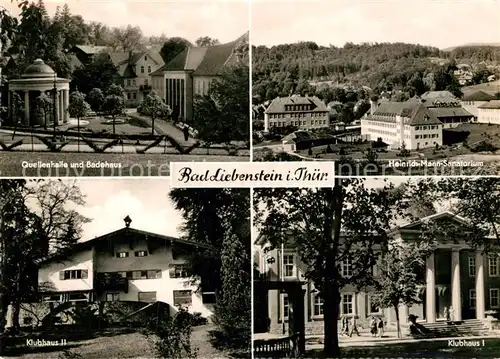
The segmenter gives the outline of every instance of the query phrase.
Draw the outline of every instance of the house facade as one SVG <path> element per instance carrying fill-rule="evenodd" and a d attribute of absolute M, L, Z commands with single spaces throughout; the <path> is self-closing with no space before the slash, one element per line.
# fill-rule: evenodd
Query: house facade
<path fill-rule="evenodd" d="M 361 121 L 361 137 L 373 141 L 377 141 L 379 137 L 393 149 L 398 149 L 405 145 L 406 149 L 413 150 L 443 145 L 443 123 L 426 107 L 422 103 L 409 101 L 405 102 L 391 102 L 387 101 L 381 102 L 378 106 L 372 102 L 371 111 Z"/>
<path fill-rule="evenodd" d="M 202 96 L 208 94 L 213 81 L 220 78 L 221 73 L 236 62 L 241 61 L 243 56 L 240 50 L 248 45 L 248 33 L 231 42 L 224 44 L 205 47 L 190 47 L 184 50 L 168 63 L 151 73 L 151 85 L 153 90 L 162 97 L 172 110 L 172 116 L 177 119 L 189 122 L 193 117 L 193 107 L 196 96 Z"/>
<path fill-rule="evenodd" d="M 425 269 L 421 272 L 422 285 L 416 289 L 421 303 L 411 306 L 399 305 L 399 316 L 402 323 L 407 323 L 409 314 L 417 315 L 417 321 L 431 323 L 446 320 L 445 308 L 452 308 L 452 319 L 458 321 L 468 319 L 485 319 L 488 310 L 500 311 L 500 257 L 498 253 L 483 253 L 481 249 L 474 249 L 462 241 L 439 240 L 436 248 L 427 259 Z M 269 252 L 259 251 L 257 260 L 260 274 L 268 281 L 290 281 L 303 283 L 306 333 L 318 333 L 323 331 L 323 300 L 320 292 L 315 288 L 313 283 L 304 277 L 306 267 L 300 260 L 299 253 L 291 247 L 286 246 Z M 379 308 L 372 301 L 374 290 L 369 288 L 360 289 L 347 284 L 341 291 L 341 301 L 339 307 L 339 316 L 357 316 L 363 326 L 367 325 L 372 316 L 383 317 L 389 326 L 395 325 L 396 315 L 394 308 Z M 467 221 L 447 211 L 428 217 L 416 222 L 396 228 L 391 232 L 395 241 L 410 241 L 419 235 L 423 221 L 436 221 L 461 226 Z M 288 295 L 274 291 L 269 291 L 267 301 L 268 314 L 271 332 L 280 333 L 286 325 L 289 311 Z M 352 259 L 346 258 L 343 262 L 338 264 L 339 271 L 345 276 L 349 276 L 352 270 Z M 373 269 L 373 275 L 377 276 L 377 265 Z"/>
<path fill-rule="evenodd" d="M 500 100 L 493 100 L 478 106 L 478 117 L 477 121 L 480 123 L 484 123 L 500 125 Z"/>
<path fill-rule="evenodd" d="M 288 97 L 279 97 L 274 99 L 265 111 L 264 116 L 264 131 L 267 132 L 273 127 L 281 127 L 294 126 L 301 130 L 328 127 L 330 126 L 330 111 L 323 102 L 317 97 L 293 95 Z"/>
<path fill-rule="evenodd" d="M 41 263 L 38 272 L 38 282 L 43 301 L 60 303 L 69 302 L 121 301 L 150 303 L 161 302 L 168 304 L 173 314 L 180 305 L 192 312 L 199 312 L 205 317 L 212 315 L 213 292 L 206 292 L 207 288 L 198 291 L 199 282 L 194 284 L 187 274 L 185 256 L 199 245 L 173 238 L 126 227 L 116 231 L 76 245 L 68 255 L 49 258 Z"/>

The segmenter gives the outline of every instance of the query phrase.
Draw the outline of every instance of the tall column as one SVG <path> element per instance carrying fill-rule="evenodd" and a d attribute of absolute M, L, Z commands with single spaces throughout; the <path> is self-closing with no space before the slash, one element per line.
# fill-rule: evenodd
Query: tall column
<path fill-rule="evenodd" d="M 462 321 L 461 294 L 460 269 L 460 251 L 457 249 L 452 249 L 452 273 L 451 271 L 452 278 L 451 287 L 453 316 L 452 320 L 457 321 Z"/>
<path fill-rule="evenodd" d="M 481 320 L 485 318 L 485 299 L 484 276 L 484 256 L 479 250 L 476 253 L 476 318 Z"/>
<path fill-rule="evenodd" d="M 60 123 L 62 124 L 64 121 L 64 90 L 62 90 L 60 91 L 59 102 L 59 115 Z"/>
<path fill-rule="evenodd" d="M 56 117 L 55 119 L 54 117 L 54 122 L 57 124 L 59 124 L 60 112 L 60 108 L 59 103 L 60 105 L 59 98 L 60 96 L 59 91 L 57 91 L 55 97 L 54 106 L 55 104 L 55 109 L 54 113 Z"/>
<path fill-rule="evenodd" d="M 7 98 L 8 104 L 8 118 L 10 122 L 12 119 L 13 112 L 12 109 L 12 90 L 11 92 L 9 89 Z"/>
<path fill-rule="evenodd" d="M 435 256 L 433 252 L 427 259 L 426 268 L 426 319 L 428 323 L 436 322 L 436 299 L 435 295 L 436 291 L 435 286 Z"/>
<path fill-rule="evenodd" d="M 29 108 L 29 91 L 24 91 L 24 119 L 25 125 L 29 125 L 29 115 L 30 117 Z"/>
<path fill-rule="evenodd" d="M 64 122 L 66 122 L 66 124 L 69 120 L 69 114 L 68 110 L 69 106 L 69 90 L 65 90 L 64 93 L 65 94 L 64 101 Z"/>

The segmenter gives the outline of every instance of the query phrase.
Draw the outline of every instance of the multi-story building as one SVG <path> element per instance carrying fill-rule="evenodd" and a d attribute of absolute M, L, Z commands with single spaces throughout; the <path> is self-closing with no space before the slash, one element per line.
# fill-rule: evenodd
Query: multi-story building
<path fill-rule="evenodd" d="M 481 90 L 474 90 L 465 92 L 461 100 L 462 107 L 467 111 L 473 115 L 476 120 L 478 119 L 479 111 L 478 107 L 486 103 L 491 100 L 495 100 L 495 97 Z"/>
<path fill-rule="evenodd" d="M 274 99 L 265 111 L 264 118 L 264 131 L 268 131 L 273 127 L 282 127 L 293 126 L 303 130 L 325 127 L 329 127 L 330 123 L 329 110 L 323 102 L 319 98 L 315 97 L 293 95 L 288 97 L 279 97 Z"/>
<path fill-rule="evenodd" d="M 185 256 L 201 245 L 170 237 L 135 229 L 129 227 L 131 221 L 127 215 L 125 227 L 118 230 L 75 245 L 70 252 L 64 255 L 52 256 L 41 262 L 38 272 L 38 285 L 44 302 L 54 302 L 133 301 L 149 303 L 158 301 L 169 305 L 172 313 L 180 305 L 192 312 L 198 312 L 207 317 L 211 315 L 215 295 L 209 288 L 202 286 L 202 291 L 197 291 L 199 283 L 195 283 L 187 276 Z"/>
<path fill-rule="evenodd" d="M 371 111 L 361 121 L 361 137 L 372 141 L 376 141 L 380 138 L 393 149 L 399 149 L 404 145 L 406 149 L 413 150 L 425 148 L 443 144 L 443 123 L 436 117 L 434 113 L 421 103 L 413 101 L 403 102 L 391 102 L 387 101 L 381 102 L 378 106 L 372 101 Z"/>
<path fill-rule="evenodd" d="M 193 117 L 193 107 L 195 97 L 199 95 L 208 95 L 212 81 L 219 78 L 223 71 L 234 64 L 242 61 L 246 56 L 246 52 L 242 49 L 246 48 L 248 41 L 248 32 L 234 41 L 224 44 L 205 47 L 190 47 L 184 50 L 168 63 L 151 73 L 151 83 L 153 90 L 161 96 L 170 107 L 174 118 L 190 121 Z"/>
<path fill-rule="evenodd" d="M 469 123 L 474 119 L 474 115 L 469 112 L 461 106 L 461 101 L 448 91 L 428 91 L 420 97 L 421 102 L 440 120 L 443 125 L 443 129 L 454 128 L 464 123 Z"/>
<path fill-rule="evenodd" d="M 493 100 L 483 104 L 478 107 L 478 117 L 477 121 L 480 123 L 484 123 L 500 125 L 500 100 Z"/>
<path fill-rule="evenodd" d="M 500 311 L 500 256 L 492 251 L 488 254 L 484 253 L 482 248 L 473 248 L 462 240 L 438 239 L 437 247 L 427 259 L 425 269 L 421 272 L 422 285 L 417 289 L 421 302 L 410 307 L 402 304 L 399 308 L 399 316 L 402 323 L 406 323 L 410 314 L 417 315 L 417 321 L 432 323 L 447 319 L 446 308 L 452 308 L 453 320 L 478 319 L 484 320 L 489 311 Z M 301 283 L 304 294 L 304 318 L 307 333 L 317 333 L 323 331 L 323 308 L 324 302 L 321 294 L 312 281 L 306 279 L 304 275 L 306 267 L 300 260 L 299 254 L 293 247 L 285 245 L 281 248 L 268 251 L 260 250 L 260 258 L 256 259 L 262 279 L 272 282 L 294 282 Z M 390 327 L 396 323 L 395 308 L 379 308 L 372 302 L 374 291 L 369 288 L 359 289 L 352 285 L 346 285 L 341 291 L 341 301 L 339 307 L 339 316 L 357 316 L 362 324 L 366 324 L 372 316 L 383 317 Z M 445 222 L 449 225 L 463 226 L 467 221 L 454 213 L 444 212 L 427 217 L 415 222 L 400 226 L 391 231 L 394 241 L 411 241 L 418 237 L 424 222 L 433 221 L 437 224 Z M 267 297 L 267 313 L 259 313 L 269 316 L 270 332 L 280 333 L 287 321 L 289 310 L 289 302 L 286 294 L 270 290 Z M 338 266 L 343 276 L 349 276 L 352 271 L 352 258 L 346 257 Z M 377 274 L 377 265 L 372 270 L 375 278 Z"/>

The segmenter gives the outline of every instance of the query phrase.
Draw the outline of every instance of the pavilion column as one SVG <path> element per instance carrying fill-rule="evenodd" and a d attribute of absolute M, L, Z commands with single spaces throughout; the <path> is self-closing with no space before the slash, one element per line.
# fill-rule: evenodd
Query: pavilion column
<path fill-rule="evenodd" d="M 427 259 L 426 266 L 426 319 L 428 323 L 436 322 L 436 300 L 435 277 L 435 256 L 433 252 Z"/>
<path fill-rule="evenodd" d="M 12 90 L 11 92 L 9 89 L 7 98 L 8 104 L 8 120 L 11 121 L 12 121 L 12 117 L 13 113 L 12 108 Z"/>
<path fill-rule="evenodd" d="M 476 255 L 476 314 L 476 318 L 483 320 L 485 317 L 485 299 L 484 276 L 484 254 L 477 250 Z"/>
<path fill-rule="evenodd" d="M 452 280 L 451 287 L 453 316 L 452 320 L 457 321 L 462 321 L 461 294 L 460 269 L 460 253 L 459 249 L 452 249 L 452 271 L 451 276 L 452 274 Z"/>
<path fill-rule="evenodd" d="M 68 110 L 69 106 L 69 90 L 64 90 L 64 122 L 66 122 L 66 124 L 69 120 L 69 114 Z"/>
<path fill-rule="evenodd" d="M 62 90 L 60 91 L 59 102 L 59 111 L 60 111 L 59 115 L 59 119 L 61 123 L 64 122 L 64 90 Z"/>
<path fill-rule="evenodd" d="M 54 117 L 54 121 L 57 125 L 59 124 L 60 108 L 60 95 L 58 91 L 57 90 L 55 97 L 54 106 L 55 104 L 55 109 L 54 113 L 56 117 L 55 119 Z"/>
<path fill-rule="evenodd" d="M 29 119 L 30 115 L 29 110 L 29 91 L 24 90 L 24 119 L 25 125 L 29 125 Z"/>

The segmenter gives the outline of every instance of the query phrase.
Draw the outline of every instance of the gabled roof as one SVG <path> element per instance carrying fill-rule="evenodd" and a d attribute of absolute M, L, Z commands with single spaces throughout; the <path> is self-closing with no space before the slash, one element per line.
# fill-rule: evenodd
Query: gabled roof
<path fill-rule="evenodd" d="M 449 100 L 456 101 L 458 100 L 451 92 L 447 91 L 427 91 L 427 92 L 421 95 L 421 99 L 426 101 L 430 101 L 439 100 L 444 101 Z"/>
<path fill-rule="evenodd" d="M 152 73 L 152 76 L 162 74 L 169 71 L 188 71 L 193 73 L 193 75 L 204 76 L 214 76 L 218 75 L 229 61 L 235 49 L 245 41 L 248 39 L 248 34 L 245 34 L 234 41 L 224 44 L 205 47 L 188 47 L 176 56 L 169 62 L 156 71 Z"/>
<path fill-rule="evenodd" d="M 473 90 L 471 91 L 465 92 L 462 98 L 462 101 L 488 101 L 493 100 L 496 98 L 495 97 L 481 90 Z"/>
<path fill-rule="evenodd" d="M 312 110 L 306 111 L 309 112 L 311 111 L 316 112 L 327 112 L 329 111 L 324 103 L 317 97 L 288 96 L 290 97 L 278 97 L 273 100 L 265 112 L 268 113 L 273 113 L 296 112 L 305 112 L 303 111 L 285 111 L 285 105 L 295 105 L 293 104 L 302 105 L 307 105 L 312 104 L 313 106 Z"/>
<path fill-rule="evenodd" d="M 88 55 L 91 55 L 107 51 L 110 48 L 106 46 L 81 45 L 75 45 L 74 48 L 76 48 Z"/>
<path fill-rule="evenodd" d="M 428 109 L 438 118 L 453 117 L 468 117 L 473 118 L 474 116 L 462 107 L 433 107 Z"/>
<path fill-rule="evenodd" d="M 493 100 L 479 106 L 478 107 L 478 108 L 483 109 L 500 109 L 500 100 Z"/>
<path fill-rule="evenodd" d="M 422 224 L 430 221 L 434 221 L 442 219 L 448 219 L 459 224 L 469 226 L 470 224 L 468 220 L 463 217 L 456 214 L 450 211 L 442 212 L 427 216 L 422 218 L 417 221 L 403 225 L 396 229 L 403 230 L 409 230 L 417 228 Z"/>
<path fill-rule="evenodd" d="M 395 122 L 395 116 L 401 116 L 409 119 L 405 124 L 412 125 L 441 125 L 442 123 L 430 109 L 420 103 L 412 101 L 405 102 L 382 102 L 372 115 L 367 116 L 367 120 L 372 120 L 379 121 L 384 119 L 376 117 L 387 117 L 389 122 Z"/>

